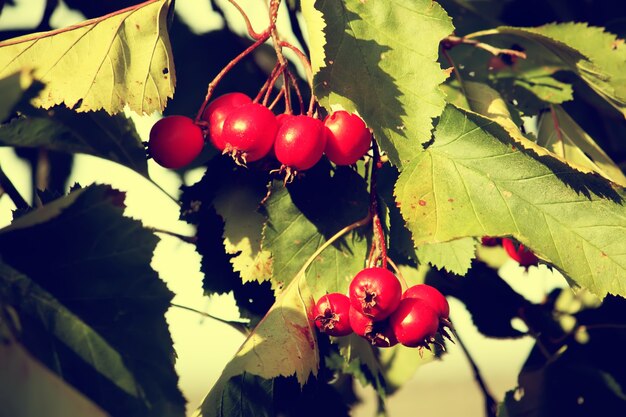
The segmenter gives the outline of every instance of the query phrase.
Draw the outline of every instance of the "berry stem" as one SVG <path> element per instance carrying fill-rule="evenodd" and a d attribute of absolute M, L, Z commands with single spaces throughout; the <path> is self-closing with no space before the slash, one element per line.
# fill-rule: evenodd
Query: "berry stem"
<path fill-rule="evenodd" d="M 399 280 L 402 286 L 402 291 L 404 292 L 407 288 L 408 290 L 408 285 L 402 273 L 398 267 L 395 263 L 391 258 L 387 257 L 387 261 L 388 263 L 394 271 L 395 274 Z"/>
<path fill-rule="evenodd" d="M 376 190 L 376 175 L 377 171 L 382 165 L 380 161 L 380 155 L 377 143 L 373 141 L 373 150 L 372 167 L 370 177 L 370 206 L 369 210 L 373 221 L 373 239 L 368 261 L 368 267 L 374 267 L 379 258 L 381 261 L 381 266 L 386 269 L 387 266 L 387 250 L 384 231 L 380 220 L 378 206 L 378 196 Z"/>
<path fill-rule="evenodd" d="M 278 65 L 278 69 L 277 70 L 272 76 L 266 89 L 262 104 L 267 107 L 267 104 L 271 95 L 271 93 L 278 79 L 285 69 L 285 67 L 279 64 L 276 65 Z"/>
<path fill-rule="evenodd" d="M 300 49 L 293 45 L 285 41 L 281 41 L 280 44 L 282 47 L 286 47 L 292 50 L 298 57 L 302 63 L 304 67 L 309 85 L 311 92 L 311 96 L 307 113 L 308 116 L 312 116 L 313 112 L 314 104 L 313 81 L 313 75 L 311 63 L 304 53 Z"/>
<path fill-rule="evenodd" d="M 278 61 L 282 67 L 286 70 L 288 63 L 282 52 L 281 41 L 276 26 L 278 11 L 280 6 L 281 0 L 270 0 L 269 14 L 270 16 L 270 34 L 272 38 L 273 44 Z M 292 113 L 289 82 L 288 77 L 283 70 L 283 88 L 285 88 L 285 111 L 288 115 Z"/>
<path fill-rule="evenodd" d="M 273 101 L 268 107 L 268 109 L 273 110 L 273 109 L 275 106 L 283 96 L 285 93 L 285 89 L 283 88 L 282 87 L 278 94 Z"/>
<path fill-rule="evenodd" d="M 295 92 L 297 97 L 298 97 L 299 103 L 300 114 L 304 114 L 304 107 L 303 100 L 301 92 L 297 83 L 297 81 L 293 74 L 288 70 L 287 69 L 286 74 L 287 74 Z"/>
<path fill-rule="evenodd" d="M 256 96 L 253 100 L 254 103 L 258 103 L 265 94 L 269 86 L 271 81 L 275 76 L 277 72 L 281 68 L 279 64 L 277 63 L 274 67 L 263 85 L 260 89 Z"/>
<path fill-rule="evenodd" d="M 269 39 L 270 35 L 270 30 L 266 29 L 256 41 L 242 52 L 225 66 L 208 85 L 207 94 L 196 116 L 195 120 L 196 124 L 200 121 L 202 114 L 210 99 L 216 87 L 225 75 L 238 63 L 258 47 Z"/>
<path fill-rule="evenodd" d="M 248 33 L 251 38 L 256 40 L 260 39 L 263 35 L 262 33 L 260 34 L 254 31 L 254 30 L 251 23 L 249 18 L 241 6 L 234 0 L 228 0 L 240 13 L 244 19 L 247 29 Z"/>

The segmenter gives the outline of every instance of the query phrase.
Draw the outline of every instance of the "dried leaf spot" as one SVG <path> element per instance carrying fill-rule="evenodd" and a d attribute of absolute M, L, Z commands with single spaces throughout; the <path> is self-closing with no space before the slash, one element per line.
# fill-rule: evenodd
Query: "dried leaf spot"
<path fill-rule="evenodd" d="M 426 204 L 427 204 L 425 200 L 419 200 L 418 204 L 421 206 L 426 206 Z"/>
<path fill-rule="evenodd" d="M 311 334 L 310 328 L 307 326 L 302 326 L 295 323 L 289 323 L 290 326 L 295 330 L 305 337 L 308 343 L 311 350 L 315 350 L 315 342 L 312 337 Z"/>
<path fill-rule="evenodd" d="M 162 71 L 162 72 L 164 75 L 169 73 L 169 70 L 166 66 Z"/>
<path fill-rule="evenodd" d="M 447 201 L 451 203 L 455 201 L 454 200 L 453 198 L 448 198 L 448 200 Z"/>

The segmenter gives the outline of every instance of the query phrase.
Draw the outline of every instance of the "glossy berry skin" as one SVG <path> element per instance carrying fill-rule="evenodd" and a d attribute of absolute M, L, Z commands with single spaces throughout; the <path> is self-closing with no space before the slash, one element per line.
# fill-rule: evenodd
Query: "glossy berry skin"
<path fill-rule="evenodd" d="M 436 312 L 439 318 L 447 319 L 449 316 L 449 305 L 447 300 L 440 291 L 433 287 L 426 284 L 418 284 L 407 289 L 402 296 L 403 299 L 413 298 L 414 299 L 420 299 Z"/>
<path fill-rule="evenodd" d="M 353 279 L 349 288 L 349 294 L 351 303 L 354 308 L 361 313 L 371 318 L 375 321 L 381 321 L 388 317 L 395 309 L 398 305 L 402 295 L 402 291 L 400 283 L 394 274 L 385 268 L 374 267 L 364 269 L 357 274 Z"/>
<path fill-rule="evenodd" d="M 370 318 L 358 312 L 355 308 L 351 307 L 349 313 L 350 324 L 355 334 L 367 339 L 373 345 L 379 347 L 390 347 L 396 345 L 398 341 L 394 334 L 392 329 L 387 320 L 376 322 Z"/>
<path fill-rule="evenodd" d="M 211 143 L 220 151 L 224 151 L 226 144 L 222 136 L 224 121 L 233 109 L 252 102 L 250 97 L 242 93 L 236 92 L 222 95 L 210 103 L 203 112 L 202 119 L 209 124 L 208 137 Z"/>
<path fill-rule="evenodd" d="M 277 160 L 290 169 L 299 171 L 306 170 L 314 166 L 322 157 L 327 138 L 322 121 L 305 115 L 287 115 L 282 118 L 280 127 L 276 135 L 276 139 L 274 145 L 274 150 Z"/>
<path fill-rule="evenodd" d="M 400 303 L 398 307 L 390 317 L 389 322 L 398 341 L 405 346 L 412 347 L 425 346 L 436 335 L 439 325 L 439 318 L 436 312 L 423 300 L 415 298 L 405 298 Z"/>
<path fill-rule="evenodd" d="M 370 147 L 372 138 L 371 133 L 361 118 L 355 114 L 351 114 L 345 111 L 338 111 L 331 114 L 325 119 L 324 124 L 327 129 L 327 139 L 325 153 L 329 160 L 337 165 L 351 165 L 355 163 L 366 154 Z"/>
<path fill-rule="evenodd" d="M 316 304 L 315 309 L 315 323 L 319 330 L 331 336 L 345 336 L 351 334 L 353 330 L 350 325 L 349 315 L 350 301 L 346 295 L 338 293 L 331 293 L 321 297 Z"/>
<path fill-rule="evenodd" d="M 250 103 L 234 108 L 225 119 L 222 134 L 225 145 L 225 150 L 230 153 L 235 153 L 245 162 L 250 162 L 258 160 L 267 155 L 272 147 L 277 129 L 277 123 L 276 118 L 272 112 L 261 104 L 255 103 Z"/>
<path fill-rule="evenodd" d="M 527 269 L 531 266 L 537 266 L 539 260 L 535 254 L 524 246 L 525 245 L 520 244 L 516 247 L 515 243 L 511 239 L 503 238 L 502 241 L 502 245 L 510 257 L 518 262 L 520 266 L 524 267 Z"/>
<path fill-rule="evenodd" d="M 181 168 L 191 163 L 200 153 L 204 145 L 204 141 L 202 130 L 190 118 L 183 116 L 176 115 L 162 118 L 154 124 L 150 132 L 149 138 L 148 149 L 151 156 L 158 164 L 164 167 L 174 169 Z"/>

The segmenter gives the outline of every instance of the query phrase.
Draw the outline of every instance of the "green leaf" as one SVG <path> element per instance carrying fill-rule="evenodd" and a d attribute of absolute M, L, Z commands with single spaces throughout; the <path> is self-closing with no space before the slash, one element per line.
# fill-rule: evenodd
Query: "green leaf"
<path fill-rule="evenodd" d="M 199 412 L 202 417 L 229 415 L 222 400 L 232 386 L 232 379 L 247 373 L 269 379 L 281 376 L 295 375 L 301 386 L 305 384 L 310 375 L 316 376 L 319 368 L 319 355 L 315 332 L 307 313 L 313 309 L 314 301 L 303 276 L 298 276 L 291 283 L 277 298 L 275 303 L 248 337 L 234 357 L 226 366 L 222 374 L 201 405 Z"/>
<path fill-rule="evenodd" d="M 133 376 L 125 366 L 119 353 L 113 348 L 94 330 L 64 306 L 53 296 L 38 285 L 25 275 L 5 264 L 0 261 L 0 301 L 11 306 L 17 311 L 21 322 L 28 320 L 40 321 L 43 328 L 47 333 L 66 346 L 85 362 L 93 364 L 95 370 L 104 376 L 125 392 L 134 397 L 139 397 L 140 393 L 136 382 Z"/>
<path fill-rule="evenodd" d="M 98 368 L 111 366 L 109 373 L 113 372 L 114 362 L 100 362 L 112 356 L 95 355 L 90 359 L 85 353 L 83 358 L 45 331 L 47 317 L 36 316 L 25 325 L 26 347 L 43 362 L 112 415 L 131 416 L 184 416 L 184 399 L 178 388 L 178 379 L 174 369 L 172 342 L 164 315 L 173 296 L 150 265 L 158 238 L 136 221 L 123 216 L 124 194 L 101 185 L 82 189 L 22 216 L 12 225 L 0 232 L 0 254 L 4 262 L 24 274 L 99 335 L 120 355 L 124 365 L 133 375 L 140 395 L 136 399 L 117 386 L 129 387 L 129 381 L 117 379 L 114 385 L 108 377 L 99 373 Z M 78 323 L 73 323 L 75 330 L 81 329 Z M 116 379 L 124 375 L 118 369 Z"/>
<path fill-rule="evenodd" d="M 80 114 L 64 108 L 56 108 L 46 114 L 39 114 L 18 118 L 4 125 L 0 125 L 0 144 L 17 147 L 41 148 L 72 153 L 83 153 L 92 155 L 116 162 L 132 169 L 144 176 L 148 177 L 146 150 L 135 128 L 133 121 L 122 115 L 111 116 L 102 111 Z"/>
<path fill-rule="evenodd" d="M 321 164 L 313 170 L 307 171 L 307 176 L 285 187 L 281 181 L 274 181 L 270 188 L 271 195 L 265 205 L 268 220 L 264 233 L 263 248 L 272 254 L 273 272 L 272 283 L 275 288 L 281 288 L 290 282 L 313 253 L 338 231 L 351 224 L 364 218 L 368 212 L 369 199 L 364 179 L 349 168 L 338 168 L 331 178 L 327 165 Z M 368 248 L 367 240 L 357 230 L 347 234 L 325 250 L 314 260 L 307 274 L 309 284 L 314 295 L 318 297 L 328 292 L 345 292 L 352 277 L 363 268 Z"/>
<path fill-rule="evenodd" d="M 626 186 L 626 177 L 622 171 L 615 163 L 596 143 L 565 111 L 561 106 L 552 106 L 551 111 L 543 114 L 540 118 L 538 124 L 538 144 L 550 150 L 565 160 L 577 166 L 582 166 L 594 171 L 608 179 L 622 186 Z"/>
<path fill-rule="evenodd" d="M 383 373 L 383 369 L 371 343 L 365 339 L 355 334 L 335 339 L 339 348 L 340 358 L 331 356 L 326 358 L 326 365 L 330 368 L 340 372 L 350 374 L 357 378 L 363 387 L 371 384 L 381 398 L 385 398 L 387 393 L 386 382 Z"/>
<path fill-rule="evenodd" d="M 255 281 L 262 282 L 269 279 L 272 275 L 271 252 L 261 249 L 262 232 L 266 217 L 257 212 L 259 201 L 257 194 L 253 188 L 242 185 L 237 187 L 231 187 L 221 190 L 214 202 L 217 213 L 224 219 L 224 245 L 227 254 L 234 255 L 230 260 L 234 270 L 240 274 L 243 282 Z"/>
<path fill-rule="evenodd" d="M 25 68 L 32 68 L 36 78 L 47 85 L 34 102 L 37 106 L 48 108 L 62 103 L 81 112 L 103 109 L 110 114 L 121 112 L 125 105 L 140 114 L 163 110 L 168 99 L 173 96 L 175 81 L 173 58 L 167 31 L 167 18 L 170 0 L 156 0 L 138 4 L 103 17 L 86 21 L 77 25 L 49 32 L 36 33 L 0 42 L 0 78 Z"/>
<path fill-rule="evenodd" d="M 106 413 L 51 372 L 32 356 L 18 342 L 5 340 L 2 336 L 4 324 L 0 317 L 0 363 L 4 364 L 0 374 L 0 399 L 3 415 L 14 417 L 31 417 L 35 415 L 51 417 L 81 417 L 85 416 L 98 417 L 108 417 Z"/>
<path fill-rule="evenodd" d="M 400 176 L 395 189 L 400 208 L 416 244 L 448 241 L 464 237 L 499 236 L 511 235 L 562 271 L 577 285 L 588 288 L 603 298 L 607 293 L 626 295 L 626 283 L 622 278 L 626 273 L 626 209 L 622 203 L 624 196 L 594 175 L 582 174 L 551 158 L 520 151 L 506 132 L 492 121 L 449 107 L 444 113 L 436 130 L 434 144 L 410 164 Z"/>
<path fill-rule="evenodd" d="M 323 34 L 326 40 L 324 55 L 314 50 L 312 66 L 321 69 L 315 73 L 315 95 L 328 110 L 340 107 L 352 112 L 357 111 L 372 129 L 383 150 L 388 154 L 391 161 L 400 168 L 420 152 L 421 144 L 431 139 L 432 119 L 440 115 L 445 105 L 444 94 L 438 87 L 446 78 L 437 61 L 440 41 L 454 30 L 450 18 L 438 3 L 427 0 L 414 0 L 410 2 L 390 1 L 361 1 L 357 0 L 331 1 L 317 0 L 314 5 L 321 13 L 326 24 Z M 321 42 L 320 23 L 316 17 L 311 22 L 314 32 L 314 45 Z"/>
<path fill-rule="evenodd" d="M 533 28 L 500 27 L 494 30 L 483 32 L 483 34 L 509 34 L 532 40 L 544 46 L 565 63 L 571 70 L 577 74 L 597 93 L 626 117 L 626 45 L 614 35 L 599 27 L 591 27 L 584 23 L 562 23 L 560 24 L 550 24 Z"/>
<path fill-rule="evenodd" d="M 476 253 L 476 240 L 470 237 L 456 239 L 449 242 L 440 242 L 421 245 L 417 247 L 416 252 L 418 259 L 422 262 L 427 262 L 439 269 L 445 269 L 450 272 L 460 275 L 465 275 L 471 266 L 472 261 L 475 257 Z"/>

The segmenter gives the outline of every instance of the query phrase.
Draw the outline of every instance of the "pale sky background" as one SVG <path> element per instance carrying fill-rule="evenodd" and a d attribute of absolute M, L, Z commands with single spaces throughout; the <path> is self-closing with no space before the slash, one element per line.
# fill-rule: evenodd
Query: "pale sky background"
<path fill-rule="evenodd" d="M 483 417 L 483 398 L 473 378 L 468 364 L 458 345 L 448 344 L 449 350 L 444 359 L 422 367 L 408 384 L 388 400 L 389 415 L 393 417 L 413 417 L 417 409 L 423 415 L 431 417 Z M 188 410 L 194 411 L 243 341 L 243 337 L 230 327 L 213 320 L 205 319 L 194 313 L 171 308 L 167 315 L 178 356 L 176 367 L 180 377 L 180 387 L 189 401 Z M 142 221 L 145 225 L 190 235 L 194 228 L 178 220 L 178 207 L 159 190 L 136 173 L 122 166 L 90 156 L 79 155 L 76 161 L 69 184 L 76 182 L 86 185 L 95 182 L 106 182 L 126 192 L 127 215 Z M 153 266 L 176 294 L 174 302 L 208 312 L 227 319 L 238 318 L 238 313 L 232 296 L 206 298 L 202 293 L 202 276 L 199 271 L 200 259 L 193 246 L 163 234 L 153 259 Z M 532 339 L 504 340 L 486 339 L 477 332 L 466 309 L 456 299 L 450 299 L 452 319 L 460 335 L 472 353 L 488 384 L 499 401 L 505 392 L 515 387 L 518 373 L 533 343 Z M 501 267 L 500 273 L 513 288 L 532 301 L 539 302 L 552 288 L 565 286 L 565 281 L 545 267 L 531 268 L 527 275 L 513 260 Z M 211 11 L 208 0 L 178 0 L 176 12 L 197 32 L 205 32 L 221 24 L 219 17 Z M 5 6 L 0 19 L 0 28 L 35 26 L 43 14 L 44 0 L 16 0 L 16 7 Z M 0 148 L 0 164 L 27 200 L 31 195 L 28 167 L 8 148 Z M 172 195 L 177 195 L 180 182 L 174 174 L 149 160 L 150 176 Z M 247 10 L 259 10 L 250 13 L 255 29 L 259 30 L 267 24 L 263 0 L 241 0 L 239 4 Z M 359 417 L 374 416 L 375 404 L 372 390 L 359 390 L 365 400 L 364 404 L 355 408 L 352 415 Z M 84 18 L 62 6 L 53 17 L 54 25 L 60 27 L 75 23 Z M 224 0 L 218 1 L 227 13 L 232 27 L 236 27 L 243 34 L 245 30 L 240 15 Z M 151 126 L 159 115 L 140 117 L 134 115 L 142 139 L 146 141 Z M 12 203 L 7 196 L 0 199 L 0 228 L 10 223 Z M 191 185 L 202 177 L 202 168 L 190 173 L 184 181 Z M 215 75 L 207 73 L 207 83 Z"/>

